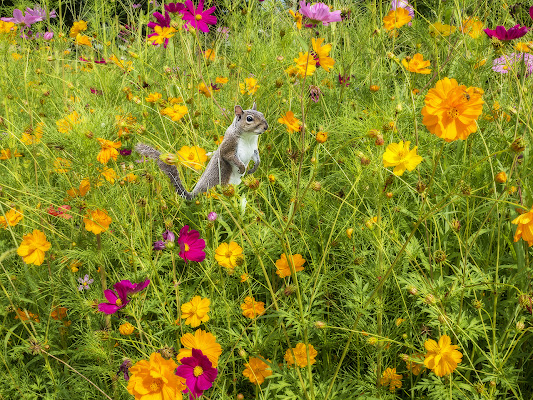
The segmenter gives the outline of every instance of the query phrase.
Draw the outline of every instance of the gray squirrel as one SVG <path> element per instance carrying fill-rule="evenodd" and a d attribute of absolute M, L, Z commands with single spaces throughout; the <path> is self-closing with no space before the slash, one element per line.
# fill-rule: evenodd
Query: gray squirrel
<path fill-rule="evenodd" d="M 222 142 L 211 158 L 204 172 L 197 183 L 192 192 L 188 192 L 183 186 L 176 166 L 168 164 L 160 159 L 161 152 L 145 144 L 140 143 L 135 146 L 135 150 L 142 155 L 156 160 L 158 166 L 170 179 L 177 193 L 186 200 L 192 200 L 200 193 L 206 192 L 211 188 L 217 185 L 239 184 L 250 160 L 254 160 L 254 167 L 247 172 L 250 174 L 256 171 L 260 163 L 260 159 L 258 151 L 258 137 L 268 129 L 268 124 L 263 114 L 257 111 L 255 101 L 251 110 L 244 110 L 238 105 L 234 107 L 235 116 L 233 122 L 227 129 Z"/>

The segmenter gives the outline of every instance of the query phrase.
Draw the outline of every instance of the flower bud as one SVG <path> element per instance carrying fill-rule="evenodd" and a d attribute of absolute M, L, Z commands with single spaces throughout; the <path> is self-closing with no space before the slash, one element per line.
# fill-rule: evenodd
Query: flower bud
<path fill-rule="evenodd" d="M 352 237 L 354 229 L 353 228 L 349 228 L 346 230 L 346 234 L 349 239 L 352 239 Z"/>
<path fill-rule="evenodd" d="M 503 171 L 502 171 L 497 174 L 496 174 L 495 178 L 495 182 L 498 183 L 505 183 L 507 180 L 507 176 L 505 172 Z"/>
<path fill-rule="evenodd" d="M 326 326 L 326 324 L 322 321 L 316 321 L 314 325 L 315 325 L 316 328 L 320 329 L 324 329 Z"/>
<path fill-rule="evenodd" d="M 518 321 L 516 324 L 516 329 L 519 331 L 521 331 L 525 329 L 525 323 L 522 321 Z"/>
<path fill-rule="evenodd" d="M 525 143 L 522 137 L 518 137 L 512 142 L 511 147 L 511 149 L 516 152 L 519 153 L 523 152 L 525 149 Z"/>

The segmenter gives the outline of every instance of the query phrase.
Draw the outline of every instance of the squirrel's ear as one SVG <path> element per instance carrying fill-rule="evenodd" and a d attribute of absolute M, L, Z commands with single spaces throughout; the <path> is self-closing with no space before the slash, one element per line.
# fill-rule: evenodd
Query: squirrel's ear
<path fill-rule="evenodd" d="M 257 110 L 256 104 L 255 100 L 253 104 L 252 110 Z"/>
<path fill-rule="evenodd" d="M 243 110 L 241 106 L 240 105 L 236 105 L 234 109 L 235 113 L 236 116 L 240 119 L 243 113 Z"/>

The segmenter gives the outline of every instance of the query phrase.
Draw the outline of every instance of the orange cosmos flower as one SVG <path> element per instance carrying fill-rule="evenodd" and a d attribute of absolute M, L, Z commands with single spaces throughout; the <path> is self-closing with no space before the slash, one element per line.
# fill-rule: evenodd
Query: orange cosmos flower
<path fill-rule="evenodd" d="M 162 98 L 162 94 L 157 92 L 155 93 L 150 93 L 148 97 L 145 97 L 145 100 L 148 102 L 153 102 L 153 103 L 157 102 Z"/>
<path fill-rule="evenodd" d="M 209 321 L 209 317 L 207 314 L 210 310 L 210 301 L 207 297 L 202 299 L 200 296 L 195 296 L 190 302 L 186 303 L 181 306 L 181 319 L 186 319 L 185 324 L 189 325 L 193 328 L 198 327 L 201 323 Z"/>
<path fill-rule="evenodd" d="M 18 157 L 22 157 L 22 153 L 21 155 L 17 150 L 14 150 L 12 153 L 11 149 L 7 148 L 8 149 L 4 149 L 0 150 L 0 160 L 6 160 L 12 158 Z"/>
<path fill-rule="evenodd" d="M 23 258 L 24 262 L 28 264 L 41 265 L 44 260 L 45 252 L 49 250 L 51 246 L 51 243 L 47 241 L 44 233 L 39 230 L 35 229 L 31 234 L 27 234 L 23 236 L 23 240 L 17 250 L 17 254 Z"/>
<path fill-rule="evenodd" d="M 199 92 L 203 94 L 204 96 L 208 98 L 212 97 L 212 94 L 208 87 L 202 82 L 201 82 L 198 87 Z"/>
<path fill-rule="evenodd" d="M 512 224 L 518 225 L 515 233 L 514 240 L 516 242 L 521 238 L 528 243 L 528 246 L 533 246 L 533 207 L 529 212 L 522 214 L 512 221 Z"/>
<path fill-rule="evenodd" d="M 421 112 L 423 116 L 423 123 L 429 131 L 437 136 L 442 138 L 448 142 L 460 139 L 465 140 L 469 135 L 477 130 L 477 126 L 476 121 L 481 114 L 484 102 L 482 99 L 483 90 L 479 88 L 473 87 L 466 88 L 466 85 L 459 85 L 456 80 L 445 77 L 437 82 L 434 88 L 430 89 L 425 98 L 425 106 Z"/>
<path fill-rule="evenodd" d="M 134 365 L 129 370 L 131 376 L 128 382 L 127 390 L 131 394 L 135 396 L 135 400 L 183 400 L 182 392 L 187 389 L 185 381 L 185 378 L 177 376 L 175 372 L 177 365 L 173 359 L 166 360 L 159 353 L 155 352 L 150 355 L 149 361 L 145 360 L 141 360 Z"/>
<path fill-rule="evenodd" d="M 121 147 L 121 142 L 115 142 L 101 138 L 97 138 L 97 139 L 101 146 L 101 150 L 97 156 L 97 161 L 103 164 L 107 164 L 108 160 L 112 159 L 116 161 L 119 153 L 117 149 Z"/>
<path fill-rule="evenodd" d="M 430 61 L 423 60 L 423 54 L 417 53 L 408 61 L 405 57 L 402 61 L 402 65 L 410 72 L 422 74 L 430 74 L 431 70 L 426 68 L 430 65 Z"/>
<path fill-rule="evenodd" d="M 36 144 L 40 142 L 43 135 L 43 129 L 44 123 L 40 122 L 39 122 L 36 127 L 35 129 L 28 128 L 23 134 L 21 140 L 23 143 L 27 145 Z"/>
<path fill-rule="evenodd" d="M 451 345 L 451 339 L 447 334 L 440 337 L 438 344 L 436 341 L 430 339 L 425 342 L 425 347 L 428 352 L 426 353 L 424 362 L 425 366 L 433 371 L 439 377 L 452 373 L 457 367 L 458 363 L 460 363 L 462 359 L 462 353 L 456 349 L 459 347 L 456 345 Z"/>
<path fill-rule="evenodd" d="M 85 224 L 85 229 L 90 232 L 97 234 L 107 231 L 112 220 L 105 210 L 95 209 L 97 210 L 91 210 L 89 209 L 83 220 Z"/>
<path fill-rule="evenodd" d="M 16 226 L 23 218 L 23 213 L 21 209 L 17 210 L 16 208 L 11 208 L 7 213 L 6 211 L 5 216 L 1 215 L 0 216 L 0 228 L 6 228 L 9 226 Z"/>
<path fill-rule="evenodd" d="M 81 21 L 75 21 L 73 24 L 73 25 L 70 30 L 70 37 L 74 38 L 82 31 L 88 30 L 87 29 L 87 22 L 83 20 L 79 20 Z"/>
<path fill-rule="evenodd" d="M 249 379 L 251 383 L 255 384 L 260 385 L 265 381 L 265 377 L 272 375 L 272 371 L 267 363 L 266 363 L 259 358 L 251 357 L 248 363 L 245 364 L 245 369 L 242 374 Z M 267 359 L 268 363 L 271 361 Z"/>
<path fill-rule="evenodd" d="M 277 260 L 275 264 L 277 269 L 276 274 L 281 278 L 288 277 L 286 276 L 291 276 L 291 267 L 285 253 L 283 253 L 280 259 Z M 304 269 L 303 265 L 306 261 L 299 253 L 294 255 L 290 256 L 291 262 L 294 268 L 295 272 L 303 271 Z"/>
<path fill-rule="evenodd" d="M 476 17 L 472 17 L 464 19 L 461 28 L 461 32 L 467 34 L 474 39 L 476 39 L 480 36 L 483 31 L 483 23 Z"/>
<path fill-rule="evenodd" d="M 188 112 L 188 108 L 185 106 L 178 104 L 173 104 L 172 107 L 166 107 L 162 112 L 163 115 L 166 115 L 172 119 L 172 121 L 178 121 L 184 117 Z"/>
<path fill-rule="evenodd" d="M 243 315 L 248 318 L 253 319 L 260 315 L 263 315 L 265 312 L 264 306 L 264 302 L 255 301 L 254 297 L 246 297 L 244 303 L 240 306 L 243 311 Z"/>
<path fill-rule="evenodd" d="M 387 16 L 383 17 L 383 21 L 385 29 L 390 31 L 395 28 L 399 28 L 404 25 L 410 22 L 412 18 L 407 10 L 403 8 L 398 8 L 395 10 L 390 10 Z"/>
<path fill-rule="evenodd" d="M 295 131 L 300 131 L 301 127 L 301 121 L 294 117 L 294 113 L 292 111 L 288 111 L 285 115 L 278 119 L 278 122 L 287 126 L 287 129 L 288 133 L 297 132 Z"/>
<path fill-rule="evenodd" d="M 196 349 L 201 350 L 204 355 L 210 359 L 212 366 L 216 368 L 218 364 L 218 360 L 222 352 L 222 348 L 220 344 L 216 342 L 216 339 L 214 335 L 201 329 L 197 329 L 194 333 L 186 333 L 180 340 L 184 348 L 180 349 L 176 359 L 179 361 L 183 358 L 192 356 L 192 349 Z"/>
<path fill-rule="evenodd" d="M 253 77 L 249 77 L 251 78 L 245 78 L 245 83 L 240 83 L 239 86 L 241 94 L 246 94 L 251 95 L 255 94 L 259 87 L 261 86 L 257 84 L 258 80 Z"/>
<path fill-rule="evenodd" d="M 91 39 L 89 36 L 83 35 L 82 35 L 78 33 L 76 36 L 75 41 L 75 45 L 84 45 L 90 47 L 92 47 Z"/>
<path fill-rule="evenodd" d="M 381 378 L 380 379 L 380 385 L 385 386 L 389 386 L 390 393 L 391 392 L 395 392 L 395 390 L 401 388 L 402 384 L 401 379 L 402 379 L 402 375 L 400 374 L 396 374 L 396 368 L 386 368 L 386 369 L 383 373 Z"/>
<path fill-rule="evenodd" d="M 294 365 L 296 359 L 296 364 L 300 367 L 305 367 L 308 365 L 308 361 L 307 357 L 309 353 L 309 361 L 311 365 L 316 363 L 315 357 L 318 353 L 314 348 L 312 344 L 308 344 L 307 349 L 304 343 L 299 343 L 292 350 L 288 349 L 284 356 L 285 361 L 290 365 Z M 292 353 L 294 353 L 294 359 L 292 354 Z"/>

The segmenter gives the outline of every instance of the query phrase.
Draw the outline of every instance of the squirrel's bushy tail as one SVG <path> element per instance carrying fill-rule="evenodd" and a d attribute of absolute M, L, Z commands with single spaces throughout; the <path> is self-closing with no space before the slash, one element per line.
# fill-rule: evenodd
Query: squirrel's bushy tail
<path fill-rule="evenodd" d="M 161 152 L 145 144 L 139 143 L 135 146 L 135 150 L 142 155 L 156 160 L 157 164 L 162 171 L 169 177 L 171 182 L 175 188 L 176 192 L 183 198 L 187 200 L 191 200 L 196 196 L 192 193 L 187 191 L 184 187 L 179 176 L 176 166 L 167 164 L 160 159 Z"/>

